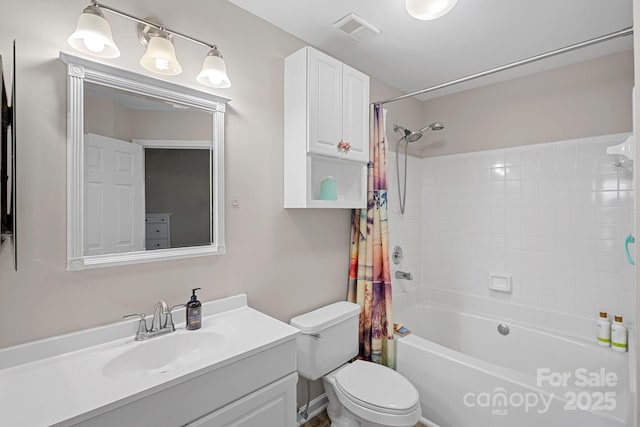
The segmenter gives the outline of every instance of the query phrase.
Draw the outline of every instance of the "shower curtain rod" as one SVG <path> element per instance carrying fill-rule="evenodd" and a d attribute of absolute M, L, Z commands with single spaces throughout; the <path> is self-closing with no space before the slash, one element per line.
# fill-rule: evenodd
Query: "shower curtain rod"
<path fill-rule="evenodd" d="M 633 27 L 628 27 L 619 31 L 561 48 L 528 58 L 504 65 L 488 70 L 457 79 L 396 97 L 372 103 L 372 105 L 381 105 L 437 90 L 503 71 L 520 66 L 568 52 L 617 38 L 627 36 L 633 34 Z"/>

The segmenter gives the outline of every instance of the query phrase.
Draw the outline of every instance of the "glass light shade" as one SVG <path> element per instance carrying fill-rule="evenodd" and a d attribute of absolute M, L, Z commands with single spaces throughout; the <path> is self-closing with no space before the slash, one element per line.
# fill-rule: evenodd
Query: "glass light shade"
<path fill-rule="evenodd" d="M 104 17 L 93 12 L 88 12 L 85 10 L 79 17 L 76 29 L 68 38 L 68 44 L 77 50 L 84 53 L 103 58 L 116 58 L 120 56 L 120 52 L 113 39 L 111 29 L 109 24 Z"/>
<path fill-rule="evenodd" d="M 226 71 L 226 65 L 223 59 L 217 50 L 213 50 L 204 58 L 203 65 L 201 72 L 197 75 L 197 80 L 200 84 L 217 88 L 227 88 L 231 86 L 231 83 Z"/>
<path fill-rule="evenodd" d="M 450 11 L 456 4 L 458 0 L 406 0 L 406 8 L 409 14 L 416 19 L 425 20 L 433 20 L 441 17 Z"/>
<path fill-rule="evenodd" d="M 171 41 L 166 38 L 158 36 L 156 36 L 149 39 L 147 50 L 146 52 L 140 60 L 140 64 L 149 71 L 158 74 L 171 76 L 180 74 L 182 72 L 182 68 L 176 57 L 175 49 Z"/>

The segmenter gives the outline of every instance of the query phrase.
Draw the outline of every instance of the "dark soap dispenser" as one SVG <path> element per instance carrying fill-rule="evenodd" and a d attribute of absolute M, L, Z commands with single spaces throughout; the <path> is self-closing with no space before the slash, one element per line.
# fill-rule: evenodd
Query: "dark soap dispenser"
<path fill-rule="evenodd" d="M 192 295 L 190 301 L 186 305 L 186 330 L 195 330 L 201 328 L 201 319 L 202 315 L 201 308 L 201 302 L 197 298 L 196 291 L 202 288 L 193 288 L 192 291 Z"/>

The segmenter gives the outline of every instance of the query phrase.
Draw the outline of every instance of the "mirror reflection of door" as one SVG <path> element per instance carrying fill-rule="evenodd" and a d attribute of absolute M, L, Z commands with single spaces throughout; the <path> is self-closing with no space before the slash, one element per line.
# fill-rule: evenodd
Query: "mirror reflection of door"
<path fill-rule="evenodd" d="M 85 245 L 86 255 L 94 255 L 108 253 L 117 253 L 144 250 L 145 236 L 145 217 L 143 163 L 142 148 L 138 145 L 112 138 L 88 133 L 85 137 L 85 172 L 84 176 L 86 221 L 85 222 Z"/>
<path fill-rule="evenodd" d="M 84 177 L 85 218 L 84 231 L 84 255 L 95 255 L 210 245 L 212 241 L 212 174 L 213 118 L 211 112 L 131 92 L 87 82 L 85 86 L 84 107 L 85 130 Z"/>

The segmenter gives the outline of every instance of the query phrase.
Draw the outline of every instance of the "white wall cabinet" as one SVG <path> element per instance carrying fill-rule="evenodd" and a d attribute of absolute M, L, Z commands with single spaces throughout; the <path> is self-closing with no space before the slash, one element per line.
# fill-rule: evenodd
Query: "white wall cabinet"
<path fill-rule="evenodd" d="M 317 154 L 364 162 L 368 162 L 368 141 L 369 77 L 331 57 L 310 47 L 306 47 L 302 50 L 306 57 L 299 53 L 300 58 L 294 57 L 293 60 L 301 61 L 306 59 L 308 76 L 308 126 L 309 132 L 308 151 Z M 351 145 L 349 151 L 340 149 L 339 144 L 340 140 Z"/>
<path fill-rule="evenodd" d="M 366 207 L 366 169 L 369 158 L 369 80 L 368 76 L 311 47 L 306 47 L 285 58 L 285 85 L 284 200 L 285 208 L 325 207 L 330 208 L 357 208 Z M 320 182 L 329 175 L 336 179 L 337 195 L 336 200 L 323 200 L 320 196 Z"/>

